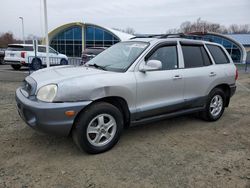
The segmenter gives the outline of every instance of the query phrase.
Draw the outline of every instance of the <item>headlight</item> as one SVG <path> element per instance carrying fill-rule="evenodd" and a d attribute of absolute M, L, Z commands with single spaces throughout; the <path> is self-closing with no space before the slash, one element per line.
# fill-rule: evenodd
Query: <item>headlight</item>
<path fill-rule="evenodd" d="M 39 89 L 37 95 L 37 99 L 41 100 L 42 101 L 48 102 L 52 102 L 54 99 L 57 93 L 57 85 L 53 84 L 49 84 L 49 85 L 44 86 Z"/>

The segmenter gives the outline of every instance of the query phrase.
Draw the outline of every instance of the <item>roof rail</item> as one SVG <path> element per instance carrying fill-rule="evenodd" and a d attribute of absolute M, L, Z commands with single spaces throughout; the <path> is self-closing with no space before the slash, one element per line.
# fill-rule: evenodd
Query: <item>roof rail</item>
<path fill-rule="evenodd" d="M 175 34 L 160 34 L 154 35 L 138 36 L 133 37 L 130 39 L 143 38 L 161 38 L 159 39 L 166 38 L 188 38 L 192 37 L 196 39 L 202 39 L 202 36 L 197 35 L 193 34 L 190 34 L 186 33 L 188 34 L 182 33 L 177 33 Z"/>
<path fill-rule="evenodd" d="M 129 39 L 143 38 L 158 38 L 164 35 L 160 34 L 157 34 L 155 35 L 148 35 L 136 36 Z"/>

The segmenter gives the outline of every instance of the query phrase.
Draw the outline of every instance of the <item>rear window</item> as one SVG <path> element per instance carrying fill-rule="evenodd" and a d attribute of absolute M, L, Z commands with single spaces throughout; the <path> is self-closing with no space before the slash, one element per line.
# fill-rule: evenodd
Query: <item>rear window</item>
<path fill-rule="evenodd" d="M 16 45 L 12 45 L 8 47 L 7 50 L 10 51 L 33 51 L 33 46 L 24 46 Z"/>
<path fill-rule="evenodd" d="M 184 60 L 185 66 L 185 68 L 189 68 L 200 67 L 204 66 L 211 65 L 211 61 L 208 56 L 208 55 L 203 46 L 197 45 L 198 46 L 187 45 L 183 45 L 182 48 Z"/>
<path fill-rule="evenodd" d="M 46 47 L 44 47 L 38 46 L 38 52 L 45 53 L 46 53 Z"/>
<path fill-rule="evenodd" d="M 221 48 L 221 47 L 215 45 L 211 45 L 207 44 L 206 46 L 207 46 L 216 64 L 225 64 L 230 62 L 224 51 Z"/>

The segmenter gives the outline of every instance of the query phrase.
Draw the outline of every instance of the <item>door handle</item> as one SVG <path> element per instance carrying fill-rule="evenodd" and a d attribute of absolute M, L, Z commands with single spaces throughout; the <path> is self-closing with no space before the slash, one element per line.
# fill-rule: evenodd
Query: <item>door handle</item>
<path fill-rule="evenodd" d="M 172 78 L 175 80 L 182 79 L 181 75 L 176 75 Z"/>
<path fill-rule="evenodd" d="M 214 72 L 210 72 L 209 76 L 211 77 L 216 76 L 216 73 Z"/>

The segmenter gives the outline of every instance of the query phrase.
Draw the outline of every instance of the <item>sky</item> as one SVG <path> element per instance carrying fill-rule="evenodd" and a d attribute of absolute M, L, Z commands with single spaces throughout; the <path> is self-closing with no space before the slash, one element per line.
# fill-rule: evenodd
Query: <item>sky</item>
<path fill-rule="evenodd" d="M 48 14 L 48 23 L 49 31 L 63 24 L 71 22 L 77 22 L 92 23 L 111 28 L 120 28 L 124 29 L 131 26 L 138 33 L 148 33 L 146 34 L 165 33 L 168 29 L 177 28 L 183 21 L 196 21 L 199 17 L 203 20 L 211 22 L 219 23 L 226 26 L 233 24 L 250 24 L 250 18 L 249 14 L 250 6 L 250 0 L 87 0 L 47 0 Z M 43 0 L 1 0 L 0 11 L 0 33 L 10 31 L 18 38 L 21 38 L 22 33 L 20 16 L 24 17 L 25 36 L 32 34 L 38 36 L 44 36 L 44 29 Z"/>

